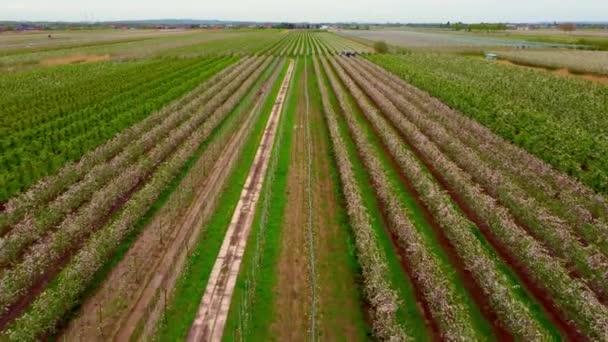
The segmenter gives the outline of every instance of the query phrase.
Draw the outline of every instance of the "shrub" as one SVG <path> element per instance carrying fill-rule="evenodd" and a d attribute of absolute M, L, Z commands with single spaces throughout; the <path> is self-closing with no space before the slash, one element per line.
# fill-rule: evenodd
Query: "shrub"
<path fill-rule="evenodd" d="M 389 49 L 387 43 L 383 41 L 378 41 L 374 43 L 374 48 L 377 53 L 387 53 Z"/>

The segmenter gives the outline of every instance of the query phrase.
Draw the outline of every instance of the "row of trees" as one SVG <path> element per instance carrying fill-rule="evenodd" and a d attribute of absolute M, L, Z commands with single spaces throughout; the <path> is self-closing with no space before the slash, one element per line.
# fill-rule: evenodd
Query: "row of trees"
<path fill-rule="evenodd" d="M 484 31 L 488 32 L 499 31 L 503 31 L 507 29 L 507 25 L 502 23 L 485 23 L 471 24 L 467 24 L 460 22 L 454 23 L 448 22 L 444 25 L 440 25 L 442 27 L 458 31 L 464 30 L 465 31 Z"/>
<path fill-rule="evenodd" d="M 476 145 L 466 146 L 460 140 L 461 133 L 450 134 L 444 127 L 433 120 L 429 120 L 427 114 L 422 113 L 391 88 L 379 77 L 376 81 L 373 76 L 366 71 L 362 71 L 365 77 L 372 81 L 377 88 L 382 90 L 395 106 L 405 115 L 408 132 L 422 133 L 434 142 L 435 146 L 432 152 L 445 154 L 463 170 L 468 172 L 478 184 L 482 186 L 486 192 L 498 200 L 520 220 L 527 225 L 529 231 L 561 257 L 569 261 L 594 288 L 601 295 L 608 293 L 608 281 L 601 275 L 608 274 L 608 260 L 595 245 L 596 237 L 607 234 L 596 227 L 587 227 L 583 230 L 594 233 L 594 237 L 584 243 L 580 242 L 576 232 L 582 232 L 582 226 L 577 229 L 570 226 L 558 216 L 559 210 L 555 216 L 549 212 L 543 204 L 527 193 L 518 185 L 508 173 L 499 171 L 495 165 L 490 165 L 481 159 L 480 155 L 474 149 Z M 592 224 L 592 220 L 588 220 L 582 224 Z"/>
<path fill-rule="evenodd" d="M 382 82 L 373 83 L 371 75 L 348 64 L 353 62 L 342 61 L 342 65 L 347 69 L 349 73 L 382 110 L 410 146 L 414 146 L 422 158 L 432 171 L 433 175 L 446 182 L 450 188 L 460 194 L 465 205 L 474 210 L 487 225 L 491 235 L 526 267 L 536 283 L 550 293 L 556 304 L 567 318 L 575 322 L 580 329 L 589 337 L 602 339 L 607 337 L 605 331 L 598 327 L 608 323 L 608 311 L 598 300 L 596 294 L 586 286 L 586 282 L 598 284 L 600 290 L 603 290 L 602 279 L 597 279 L 606 271 L 601 269 L 605 263 L 601 261 L 593 265 L 587 262 L 593 259 L 602 260 L 602 254 L 576 247 L 577 241 L 564 227 L 547 229 L 543 225 L 548 221 L 536 226 L 542 231 L 536 231 L 537 235 L 546 242 L 556 241 L 555 248 L 560 248 L 559 243 L 573 249 L 567 252 L 574 264 L 579 265 L 584 281 L 571 277 L 568 271 L 542 244 L 516 223 L 513 213 L 519 213 L 524 220 L 535 215 L 536 208 L 527 207 L 529 199 L 519 200 L 517 191 L 504 185 L 501 192 L 510 198 L 499 198 L 512 208 L 511 212 L 484 191 L 481 186 L 473 181 L 480 172 L 487 172 L 490 178 L 500 177 L 491 171 L 483 171 L 483 163 L 478 159 L 470 159 L 459 166 L 454 161 L 463 161 L 469 152 L 464 149 L 454 150 L 459 154 L 450 154 L 451 160 L 407 118 L 413 118 L 413 108 L 399 110 L 395 104 L 397 103 L 395 92 L 378 91 Z M 402 148 L 392 145 L 391 140 L 400 138 L 394 133 L 388 134 L 392 128 L 381 128 L 387 124 L 377 117 L 369 118 L 381 133 L 395 158 L 404 169 L 411 168 L 415 157 Z M 517 325 L 509 324 L 509 314 L 504 308 L 495 310 L 515 334 L 530 330 Z M 445 136 L 441 146 L 447 145 L 451 148 L 458 145 L 458 138 Z M 434 138 L 441 141 L 437 133 L 429 131 Z M 544 219 L 542 212 L 535 217 L 540 220 Z M 432 208 L 433 202 L 426 202 Z M 405 172 L 414 176 L 415 172 Z M 559 234 L 552 230 L 558 228 Z M 534 334 L 542 333 L 541 329 Z M 420 126 L 425 125 L 418 120 Z M 527 324 L 536 321 L 532 319 Z"/>
<path fill-rule="evenodd" d="M 326 120 L 328 124 L 334 152 L 338 167 L 343 191 L 346 199 L 347 212 L 354 232 L 357 251 L 357 257 L 362 269 L 364 280 L 364 292 L 371 308 L 372 321 L 375 335 L 381 339 L 388 339 L 393 338 L 403 341 L 411 340 L 411 334 L 404 330 L 397 321 L 396 313 L 399 305 L 399 299 L 388 277 L 389 272 L 385 256 L 375 235 L 366 206 L 363 200 L 360 188 L 353 172 L 353 167 L 348 155 L 347 149 L 339 131 L 336 114 L 333 110 L 330 102 L 327 88 L 323 82 L 317 57 L 313 57 L 313 63 L 319 84 Z M 323 66 L 330 81 L 335 84 L 336 80 L 331 78 L 327 61 L 322 57 Z M 343 94 L 337 93 L 338 100 L 345 101 Z"/>
<path fill-rule="evenodd" d="M 460 22 L 454 23 L 448 22 L 439 26 L 445 28 L 457 31 L 481 31 L 490 32 L 503 31 L 508 29 L 510 27 L 506 24 L 502 23 L 485 23 L 467 24 Z M 562 31 L 567 32 L 572 32 L 576 30 L 577 26 L 575 23 L 561 23 L 554 26 Z"/>
<path fill-rule="evenodd" d="M 540 158 L 557 169 L 579 180 L 597 192 L 608 193 L 608 159 L 598 157 L 608 153 L 607 124 L 604 113 L 608 112 L 608 103 L 604 100 L 608 95 L 608 89 L 589 82 L 582 83 L 570 78 L 557 78 L 549 74 L 537 73 L 522 69 L 507 68 L 459 57 L 445 57 L 429 54 L 417 54 L 405 57 L 381 55 L 370 56 L 371 60 L 402 76 L 415 85 L 430 92 L 447 104 L 484 125 L 503 138 L 514 143 Z M 555 93 L 575 95 L 555 97 Z M 454 78 L 447 75 L 459 75 Z"/>
<path fill-rule="evenodd" d="M 221 89 L 225 74 L 229 75 L 237 65 L 232 65 L 214 76 L 174 103 L 154 113 L 135 125 L 121 132 L 109 141 L 95 149 L 84 154 L 82 158 L 77 162 L 68 163 L 55 174 L 47 177 L 27 191 L 11 198 L 7 205 L 7 210 L 0 214 L 0 232 L 6 232 L 10 226 L 15 224 L 27 215 L 39 216 L 34 212 L 44 210 L 57 196 L 71 188 L 70 193 L 73 197 L 82 190 L 76 191 L 75 184 L 79 187 L 87 188 L 86 182 L 96 183 L 105 181 L 104 174 L 113 168 L 122 165 L 128 165 L 131 161 L 130 156 L 139 156 L 155 145 L 155 140 L 150 141 L 145 138 L 159 139 L 187 118 L 197 106 L 204 104 L 213 94 Z M 219 71 L 225 64 L 221 64 L 209 70 L 208 77 Z M 236 59 L 232 58 L 223 62 L 230 64 Z M 112 158 L 113 164 L 108 163 Z"/>
<path fill-rule="evenodd" d="M 371 50 L 367 46 L 338 36 L 326 33 L 306 32 L 291 33 L 273 45 L 261 51 L 260 53 L 283 55 L 323 54 L 329 54 L 340 53 L 344 51 L 348 51 L 360 53 L 365 53 Z"/>
<path fill-rule="evenodd" d="M 410 219 L 411 214 L 404 210 L 404 206 L 399 198 L 398 191 L 389 180 L 384 171 L 379 157 L 366 137 L 353 115 L 353 110 L 344 107 L 343 111 L 346 122 L 364 163 L 371 177 L 379 201 L 385 209 L 389 228 L 398 239 L 399 243 L 407 256 L 412 271 L 411 275 L 420 289 L 431 312 L 439 324 L 442 336 L 448 339 L 455 339 L 474 340 L 478 338 L 476 330 L 473 325 L 472 314 L 456 287 L 456 283 L 450 281 L 449 272 L 441 266 L 438 256 L 431 251 L 431 247 L 419 232 Z M 338 72 L 346 86 L 364 112 L 370 113 L 374 111 L 366 100 L 363 93 L 340 68 Z M 342 106 L 349 106 L 344 101 Z M 436 284 L 444 284 L 438 288 Z"/>
<path fill-rule="evenodd" d="M 28 187 L 41 178 L 54 172 L 66 162 L 80 158 L 83 154 L 111 138 L 117 133 L 143 119 L 152 112 L 158 109 L 192 89 L 219 68 L 225 66 L 227 59 L 223 59 L 202 59 L 183 66 L 183 62 L 167 63 L 173 67 L 147 81 L 137 77 L 126 82 L 133 87 L 129 89 L 118 88 L 111 90 L 113 83 L 110 79 L 103 87 L 109 91 L 106 98 L 97 103 L 90 103 L 91 100 L 84 100 L 75 107 L 69 96 L 59 101 L 50 101 L 48 105 L 34 108 L 42 114 L 33 114 L 32 108 L 23 109 L 21 121 L 31 121 L 31 127 L 14 131 L 0 139 L 4 149 L 0 159 L 0 164 L 6 166 L 1 173 L 6 185 L 2 187 L 6 192 L 0 202 Z M 89 92 L 84 91 L 77 98 L 86 99 Z M 95 87 L 90 90 L 95 94 Z M 45 107 L 48 111 L 43 114 Z M 75 89 L 68 89 L 71 93 Z"/>
<path fill-rule="evenodd" d="M 545 205 L 553 213 L 577 228 L 589 225 L 605 227 L 608 220 L 608 201 L 573 179 L 555 170 L 539 159 L 501 138 L 479 123 L 457 112 L 430 95 L 408 84 L 401 79 L 375 64 L 367 60 L 357 59 L 365 69 L 375 73 L 383 82 L 422 112 L 430 119 L 441 125 L 454 136 L 458 137 L 466 145 L 479 153 L 482 158 L 496 169 L 506 173 L 531 196 Z M 588 237 L 588 241 L 598 241 L 597 237 L 603 237 L 599 240 L 608 240 L 605 236 L 607 228 L 594 229 L 593 239 Z"/>
<path fill-rule="evenodd" d="M 501 264 L 482 244 L 474 235 L 471 229 L 475 224 L 462 214 L 457 205 L 443 190 L 437 181 L 427 172 L 413 153 L 404 145 L 399 136 L 386 120 L 380 116 L 370 103 L 366 103 L 363 97 L 354 97 L 363 109 L 363 113 L 397 162 L 409 179 L 424 203 L 436 219 L 462 259 L 467 269 L 471 270 L 474 278 L 489 300 L 503 325 L 515 335 L 524 338 L 536 338 L 550 335 L 530 311 L 528 304 L 517 295 L 513 289 L 513 284 L 504 272 Z M 344 64 L 340 66 L 334 62 L 342 79 L 347 80 L 351 77 L 374 102 L 381 102 L 385 111 L 390 106 L 388 100 L 382 98 L 381 94 L 358 73 L 350 68 L 343 70 Z M 353 84 L 349 90 L 356 91 L 357 85 Z M 513 316 L 519 317 L 516 321 Z"/>
<path fill-rule="evenodd" d="M 45 231 L 53 227 L 68 215 L 93 197 L 97 192 L 131 171 L 138 175 L 138 182 L 144 179 L 182 142 L 195 131 L 228 96 L 235 90 L 238 84 L 220 90 L 216 87 L 212 87 L 202 95 L 200 99 L 193 100 L 187 107 L 168 116 L 159 124 L 149 131 L 144 133 L 139 139 L 129 145 L 110 162 L 100 164 L 87 173 L 83 179 L 54 201 L 49 203 L 45 206 L 32 211 L 34 218 L 28 217 L 10 230 L 3 241 L 0 257 L 0 265 L 15 262 L 17 258 L 25 247 L 37 240 Z M 111 201 L 122 196 L 115 194 L 111 196 L 106 194 L 103 198 Z M 123 194 L 128 194 L 131 189 L 124 182 Z M 96 210 L 102 210 L 103 206 L 98 203 L 94 203 Z M 243 81 L 247 73 L 240 76 Z M 104 216 L 100 214 L 93 217 L 99 217 Z M 80 225 L 87 226 L 82 221 Z M 92 201 L 84 205 L 91 205 Z M 199 109 L 204 104 L 203 110 Z"/>

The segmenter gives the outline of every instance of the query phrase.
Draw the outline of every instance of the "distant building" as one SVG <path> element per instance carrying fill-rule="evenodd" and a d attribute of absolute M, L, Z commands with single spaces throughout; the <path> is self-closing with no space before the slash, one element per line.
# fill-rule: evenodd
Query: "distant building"
<path fill-rule="evenodd" d="M 498 55 L 493 53 L 486 53 L 486 60 L 493 61 L 494 61 L 498 59 Z"/>
<path fill-rule="evenodd" d="M 525 24 L 523 25 L 519 25 L 517 26 L 517 30 L 524 31 L 537 30 L 541 28 L 541 26 L 536 24 Z"/>

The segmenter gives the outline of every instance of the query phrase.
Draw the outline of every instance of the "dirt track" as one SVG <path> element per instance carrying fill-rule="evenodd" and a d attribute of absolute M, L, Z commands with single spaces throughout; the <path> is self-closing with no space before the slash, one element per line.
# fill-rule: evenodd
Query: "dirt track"
<path fill-rule="evenodd" d="M 294 117 L 293 125 L 288 126 L 284 129 L 292 131 L 288 172 L 286 186 L 286 202 L 283 219 L 280 228 L 280 245 L 276 268 L 277 281 L 272 290 L 274 295 L 272 306 L 275 314 L 271 323 L 271 334 L 278 341 L 303 341 L 310 340 L 312 296 L 310 260 L 310 254 L 306 227 L 308 223 L 307 208 L 307 178 L 306 111 L 306 103 L 304 93 L 305 86 L 303 74 L 299 74 L 293 82 L 292 95 L 296 101 L 296 109 L 293 113 Z"/>
<path fill-rule="evenodd" d="M 255 158 L 239 200 L 220 251 L 215 263 L 195 320 L 188 335 L 188 341 L 220 341 L 222 336 L 232 296 L 238 275 L 247 240 L 255 214 L 255 210 L 259 197 L 261 188 L 270 157 L 284 101 L 294 69 L 294 62 L 290 60 L 290 64 L 263 135 L 262 141 L 257 151 Z"/>

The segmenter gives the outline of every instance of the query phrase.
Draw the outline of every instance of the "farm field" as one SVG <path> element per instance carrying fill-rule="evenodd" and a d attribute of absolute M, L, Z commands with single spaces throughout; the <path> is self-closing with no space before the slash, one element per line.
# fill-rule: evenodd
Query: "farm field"
<path fill-rule="evenodd" d="M 563 50 L 521 50 L 519 51 L 505 51 L 497 52 L 500 58 L 522 65 L 542 67 L 552 69 L 565 69 L 574 73 L 585 74 L 592 74 L 604 76 L 608 76 L 608 51 Z"/>
<path fill-rule="evenodd" d="M 608 182 L 608 159 L 600 157 L 608 151 L 608 129 L 604 114 L 608 109 L 608 89 L 605 85 L 568 77 L 555 76 L 542 71 L 530 71 L 454 55 L 426 54 L 413 53 L 408 55 L 370 57 L 373 61 L 400 75 L 413 84 L 440 98 L 447 104 L 460 110 L 506 139 L 515 143 L 562 171 L 573 176 L 597 191 L 606 193 Z"/>
<path fill-rule="evenodd" d="M 148 33 L 128 33 L 102 30 L 101 33 L 94 32 L 89 34 L 71 34 L 70 37 L 81 35 L 86 37 L 61 40 L 61 32 L 48 44 L 35 43 L 40 39 L 33 35 L 19 44 L 27 46 L 16 47 L 6 46 L 0 48 L 0 66 L 7 71 L 29 68 L 33 65 L 40 64 L 67 64 L 87 61 L 87 58 L 100 57 L 117 60 L 144 58 L 151 57 L 211 55 L 229 53 L 252 52 L 280 39 L 285 34 L 278 30 L 258 31 L 254 30 L 230 31 L 205 30 L 195 31 L 159 31 Z"/>
<path fill-rule="evenodd" d="M 0 46 L 4 53 L 10 52 L 13 53 L 20 51 L 19 49 L 27 49 L 32 50 L 41 49 L 56 48 L 89 44 L 100 44 L 125 40 L 135 40 L 153 38 L 169 35 L 182 35 L 189 31 L 167 30 L 142 30 L 102 29 L 92 30 L 54 30 L 50 32 L 39 31 L 25 32 L 5 32 Z M 51 38 L 47 37 L 50 33 Z"/>
<path fill-rule="evenodd" d="M 118 341 L 288 341 L 569 340 L 608 341 L 608 158 L 608 88 L 604 84 L 455 54 L 423 52 L 378 53 L 364 40 L 319 30 L 257 30 L 57 32 L 57 42 L 48 42 L 35 34 L 0 35 L 0 166 L 0 340 Z M 71 56 L 108 56 L 85 61 Z M 49 58 L 64 58 L 63 63 L 49 63 Z"/>
<path fill-rule="evenodd" d="M 534 29 L 532 30 L 502 31 L 494 32 L 477 32 L 472 34 L 492 37 L 504 39 L 520 40 L 550 43 L 578 45 L 582 46 L 586 49 L 597 50 L 608 50 L 608 31 L 600 29 L 590 29 L 578 30 L 571 32 L 566 32 L 555 29 Z"/>
<path fill-rule="evenodd" d="M 568 44 L 564 43 L 540 42 L 530 40 L 520 39 L 502 39 L 494 36 L 478 34 L 464 34 L 446 31 L 434 30 L 398 29 L 393 30 L 385 29 L 380 30 L 343 30 L 338 32 L 342 35 L 350 36 L 371 41 L 383 40 L 392 45 L 406 47 L 409 49 L 424 50 L 452 49 L 461 48 L 500 47 L 504 48 L 524 46 L 528 48 L 537 47 L 549 47 L 564 46 Z"/>

